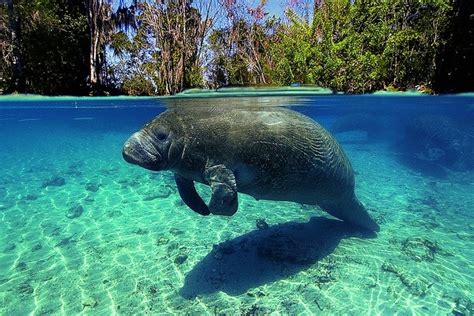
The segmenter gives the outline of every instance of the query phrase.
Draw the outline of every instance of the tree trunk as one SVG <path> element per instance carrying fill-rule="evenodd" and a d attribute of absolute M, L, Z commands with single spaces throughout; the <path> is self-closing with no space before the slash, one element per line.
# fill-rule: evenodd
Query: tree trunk
<path fill-rule="evenodd" d="M 89 64 L 89 81 L 88 83 L 91 89 L 93 89 L 101 84 L 100 80 L 101 58 L 100 60 L 101 48 L 101 38 L 103 35 L 103 23 L 104 5 L 103 0 L 89 0 L 88 5 L 88 21 L 90 36 Z"/>
<path fill-rule="evenodd" d="M 211 4 L 207 7 L 205 23 L 203 22 L 201 13 L 191 6 L 191 0 L 171 0 L 167 1 L 144 2 L 142 20 L 152 32 L 153 37 L 158 59 L 156 63 L 158 66 L 159 77 L 157 85 L 161 87 L 162 93 L 167 94 L 175 94 L 187 87 L 187 76 L 193 69 L 192 67 L 198 62 L 200 50 L 199 44 L 204 42 L 204 37 L 212 24 L 208 16 Z"/>
<path fill-rule="evenodd" d="M 9 22 L 11 42 L 13 46 L 12 63 L 12 79 L 9 87 L 6 92 L 8 93 L 17 92 L 25 92 L 25 79 L 23 73 L 23 59 L 21 53 L 21 29 L 20 24 L 14 10 L 13 0 L 7 0 L 7 6 Z"/>

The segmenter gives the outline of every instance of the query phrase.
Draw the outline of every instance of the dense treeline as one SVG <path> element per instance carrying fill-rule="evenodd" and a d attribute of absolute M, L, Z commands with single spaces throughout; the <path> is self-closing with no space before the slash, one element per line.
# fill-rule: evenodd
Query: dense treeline
<path fill-rule="evenodd" d="M 15 92 L 54 93 L 58 94 L 65 93 L 81 94 L 87 92 L 85 81 L 87 74 L 88 39 L 85 7 L 64 0 L 34 1 L 16 1 L 8 0 L 7 5 L 1 8 L 0 33 L 2 56 L 0 83 L 1 87 L 7 92 Z"/>
<path fill-rule="evenodd" d="M 191 87 L 219 87 L 229 85 L 286 85 L 294 83 L 311 84 L 354 93 L 374 91 L 380 89 L 407 89 L 419 86 L 441 92 L 474 90 L 474 0 L 289 0 L 283 17 L 268 15 L 266 1 L 224 0 L 24 0 L 2 0 L 0 7 L 0 89 L 3 93 L 76 94 L 124 93 L 138 95 L 173 94 Z"/>

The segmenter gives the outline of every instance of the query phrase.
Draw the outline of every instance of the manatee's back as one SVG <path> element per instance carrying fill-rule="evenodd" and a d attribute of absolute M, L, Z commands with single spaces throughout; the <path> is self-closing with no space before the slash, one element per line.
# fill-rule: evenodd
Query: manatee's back
<path fill-rule="evenodd" d="M 220 163 L 233 165 L 237 171 L 258 173 L 250 183 L 241 183 L 239 191 L 257 193 L 270 199 L 287 195 L 293 200 L 299 194 L 304 201 L 298 202 L 315 204 L 314 198 L 323 198 L 334 199 L 335 193 L 348 192 L 352 193 L 354 185 L 353 171 L 349 161 L 340 146 L 328 132 L 317 123 L 305 116 L 289 109 L 272 107 L 218 108 L 203 107 L 195 109 L 180 109 L 176 112 L 185 126 L 187 137 L 188 150 L 200 155 L 201 165 L 210 157 Z M 308 195 L 308 191 L 314 191 L 318 193 Z"/>
<path fill-rule="evenodd" d="M 260 125 L 267 128 L 260 128 L 261 133 L 252 142 L 257 150 L 267 154 L 276 169 L 274 174 L 281 175 L 278 183 L 273 180 L 273 186 L 282 186 L 284 190 L 277 195 L 288 191 L 292 197 L 298 197 L 298 202 L 310 204 L 319 204 L 326 200 L 332 201 L 344 194 L 352 195 L 354 187 L 354 179 L 352 167 L 347 157 L 340 146 L 330 134 L 316 122 L 301 114 L 281 107 L 274 112 L 260 115 Z M 265 164 L 265 159 L 260 163 Z"/>

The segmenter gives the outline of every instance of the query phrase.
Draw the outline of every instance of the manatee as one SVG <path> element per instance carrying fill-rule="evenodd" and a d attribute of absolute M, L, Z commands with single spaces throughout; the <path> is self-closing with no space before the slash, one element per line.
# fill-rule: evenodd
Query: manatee
<path fill-rule="evenodd" d="M 454 122 L 449 117 L 438 115 L 422 115 L 407 121 L 404 130 L 404 138 L 402 142 L 402 147 L 416 159 L 428 162 L 433 162 L 444 166 L 449 167 L 456 163 L 461 158 L 463 151 L 463 135 Z"/>
<path fill-rule="evenodd" d="M 126 161 L 153 171 L 169 170 L 173 172 L 179 193 L 184 203 L 193 210 L 202 215 L 212 214 L 230 216 L 236 212 L 238 207 L 238 192 L 250 195 L 258 200 L 290 201 L 310 205 L 317 205 L 330 214 L 349 223 L 373 231 L 379 231 L 379 226 L 369 215 L 362 203 L 358 200 L 354 192 L 355 180 L 351 163 L 339 144 L 323 127 L 305 115 L 283 107 L 245 107 L 237 108 L 215 107 L 181 107 L 169 107 L 128 139 L 124 145 L 122 154 Z M 202 183 L 210 186 L 212 192 L 209 204 L 205 203 L 195 190 L 194 182 Z"/>

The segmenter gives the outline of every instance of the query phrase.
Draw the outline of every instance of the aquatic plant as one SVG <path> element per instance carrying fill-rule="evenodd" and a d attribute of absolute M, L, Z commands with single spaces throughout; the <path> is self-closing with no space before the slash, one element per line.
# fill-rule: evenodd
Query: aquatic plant
<path fill-rule="evenodd" d="M 93 192 L 97 192 L 99 190 L 100 186 L 99 184 L 95 183 L 88 183 L 85 185 L 85 189 L 88 191 Z"/>
<path fill-rule="evenodd" d="M 427 261 L 429 262 L 434 261 L 436 252 L 439 252 L 440 248 L 437 242 L 434 242 L 430 240 L 419 237 L 415 237 L 411 238 L 408 238 L 403 241 L 401 247 L 401 251 L 406 255 L 412 259 L 416 261 Z"/>
<path fill-rule="evenodd" d="M 392 273 L 397 276 L 400 281 L 407 287 L 411 294 L 418 296 L 424 296 L 434 283 L 428 284 L 427 282 L 415 277 L 393 263 L 389 261 L 385 261 L 381 267 L 382 271 L 388 272 Z"/>
<path fill-rule="evenodd" d="M 256 221 L 256 227 L 259 229 L 267 229 L 269 226 L 267 222 L 266 222 L 264 218 L 258 218 Z"/>
<path fill-rule="evenodd" d="M 44 188 L 46 188 L 52 186 L 58 186 L 56 187 L 62 186 L 66 184 L 66 182 L 64 178 L 59 176 L 56 176 L 54 177 L 44 181 L 43 182 L 41 187 Z"/>
<path fill-rule="evenodd" d="M 65 216 L 70 219 L 73 219 L 81 216 L 84 211 L 84 210 L 83 206 L 79 204 L 76 204 L 72 206 L 66 211 Z"/>
<path fill-rule="evenodd" d="M 455 300 L 455 306 L 452 311 L 453 315 L 457 316 L 472 315 L 474 314 L 474 303 L 468 298 L 464 297 L 460 297 L 456 299 Z"/>

